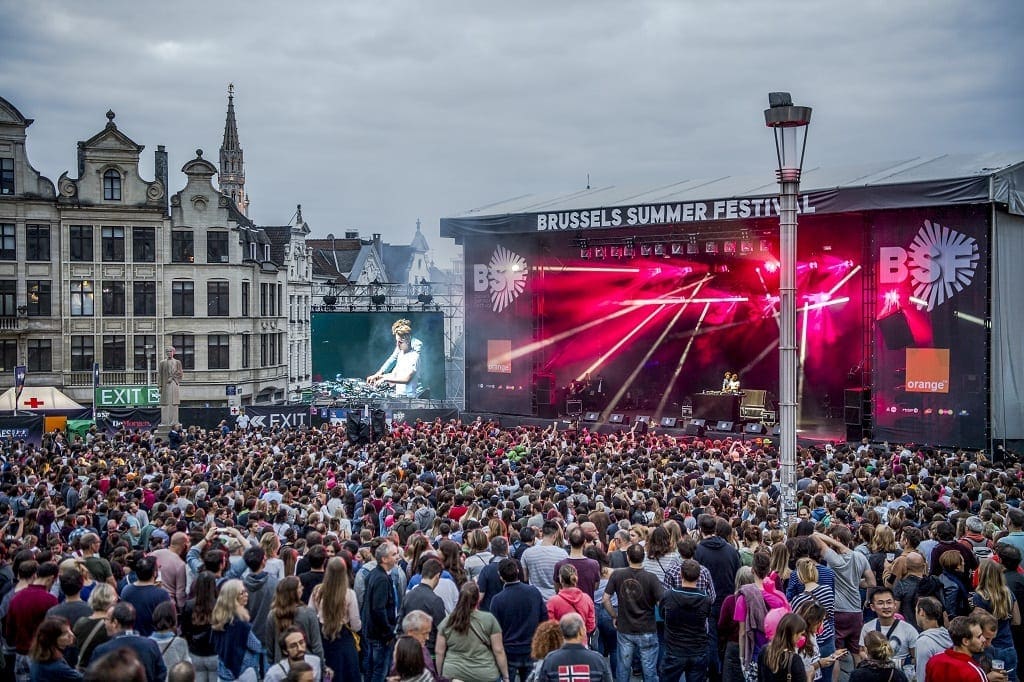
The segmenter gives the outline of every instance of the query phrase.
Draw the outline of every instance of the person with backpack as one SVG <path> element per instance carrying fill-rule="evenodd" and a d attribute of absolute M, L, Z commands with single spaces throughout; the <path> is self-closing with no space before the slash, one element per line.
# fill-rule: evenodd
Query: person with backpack
<path fill-rule="evenodd" d="M 921 596 L 934 596 L 941 591 L 941 584 L 935 576 L 925 576 L 927 568 L 924 557 L 919 552 L 911 552 L 905 556 L 903 566 L 906 574 L 896 582 L 892 588 L 897 604 L 897 610 L 903 617 L 905 621 L 911 624 L 915 623 L 917 602 Z"/>
<path fill-rule="evenodd" d="M 708 666 L 707 656 L 708 622 L 713 602 L 710 596 L 696 587 L 701 574 L 701 566 L 694 560 L 688 559 L 681 564 L 679 576 L 681 586 L 667 589 L 660 602 L 660 610 L 664 620 L 665 648 L 661 673 L 663 679 L 674 680 L 683 679 L 687 682 L 704 682 L 707 676 Z"/>
<path fill-rule="evenodd" d="M 941 555 L 937 564 L 942 572 L 939 578 L 942 584 L 941 600 L 943 604 L 946 627 L 955 617 L 970 615 L 970 603 L 969 592 L 962 577 L 964 569 L 964 561 L 960 552 L 953 550 L 948 550 Z"/>
<path fill-rule="evenodd" d="M 890 588 L 882 586 L 874 589 L 871 594 L 869 603 L 872 610 L 878 617 L 865 623 L 862 629 L 859 643 L 861 647 L 865 646 L 867 635 L 871 632 L 881 632 L 892 648 L 891 655 L 899 667 L 914 658 L 918 631 L 910 622 L 895 618 L 896 610 L 896 603 L 893 592 Z"/>
<path fill-rule="evenodd" d="M 965 524 L 965 531 L 959 542 L 969 549 L 977 559 L 979 566 L 981 561 L 992 558 L 994 554 L 994 546 L 991 540 L 984 535 L 984 522 L 979 516 L 973 516 L 966 519 Z"/>
<path fill-rule="evenodd" d="M 618 631 L 617 640 L 618 665 L 615 676 L 616 682 L 629 682 L 634 651 L 639 654 L 644 682 L 653 682 L 658 679 L 656 666 L 659 649 L 656 630 L 655 607 L 664 595 L 664 587 L 656 576 L 643 568 L 645 555 L 643 546 L 637 543 L 630 546 L 627 550 L 628 567 L 615 570 L 609 579 L 602 600 L 605 609 L 611 616 Z M 613 606 L 611 597 L 614 593 L 618 598 L 618 608 Z"/>

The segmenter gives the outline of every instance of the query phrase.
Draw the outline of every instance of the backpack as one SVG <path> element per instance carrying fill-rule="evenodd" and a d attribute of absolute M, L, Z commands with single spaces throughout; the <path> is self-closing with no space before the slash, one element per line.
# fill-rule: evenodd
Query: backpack
<path fill-rule="evenodd" d="M 937 577 L 933 575 L 927 575 L 920 580 L 914 600 L 916 601 L 923 597 L 933 597 L 938 598 L 941 602 L 943 587 L 941 580 Z"/>
<path fill-rule="evenodd" d="M 983 560 L 988 559 L 992 559 L 994 552 L 992 548 L 988 546 L 988 540 L 983 540 L 979 542 L 965 537 L 960 541 L 972 550 L 979 563 Z"/>

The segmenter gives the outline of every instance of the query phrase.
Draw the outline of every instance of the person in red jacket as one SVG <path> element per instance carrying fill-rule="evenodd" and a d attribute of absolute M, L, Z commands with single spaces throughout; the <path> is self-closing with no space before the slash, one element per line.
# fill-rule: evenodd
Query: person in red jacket
<path fill-rule="evenodd" d="M 35 574 L 30 584 L 12 597 L 4 623 L 4 638 L 16 651 L 15 674 L 28 676 L 30 663 L 29 654 L 36 631 L 45 618 L 47 611 L 58 603 L 58 599 L 49 592 L 58 574 L 58 568 L 55 563 L 47 562 L 40 565 L 32 560 L 21 563 L 19 569 L 19 577 Z"/>
<path fill-rule="evenodd" d="M 959 616 L 951 621 L 948 628 L 953 647 L 931 657 L 927 662 L 925 678 L 926 682 L 1005 682 L 1007 678 L 1003 671 L 994 671 L 988 676 L 981 667 L 975 663 L 972 657 L 983 652 L 987 644 L 981 626 L 969 617 Z"/>
<path fill-rule="evenodd" d="M 596 628 L 596 621 L 595 606 L 592 598 L 577 587 L 578 575 L 576 568 L 570 564 L 564 564 L 559 568 L 558 579 L 560 589 L 547 603 L 548 616 L 551 620 L 560 621 L 563 616 L 570 613 L 577 613 L 583 618 L 588 636 L 593 633 Z"/>

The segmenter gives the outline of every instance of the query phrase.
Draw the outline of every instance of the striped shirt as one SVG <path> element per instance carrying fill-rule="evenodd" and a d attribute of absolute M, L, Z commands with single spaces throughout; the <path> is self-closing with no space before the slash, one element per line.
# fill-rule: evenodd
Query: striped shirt
<path fill-rule="evenodd" d="M 797 576 L 797 571 L 792 571 L 786 591 L 786 595 L 794 612 L 798 610 L 799 606 L 812 598 L 827 610 L 827 616 L 823 624 L 822 632 L 818 637 L 818 641 L 822 642 L 835 635 L 834 609 L 835 605 L 834 573 L 830 567 L 818 564 L 818 587 L 810 592 L 804 591 L 804 586 Z"/>

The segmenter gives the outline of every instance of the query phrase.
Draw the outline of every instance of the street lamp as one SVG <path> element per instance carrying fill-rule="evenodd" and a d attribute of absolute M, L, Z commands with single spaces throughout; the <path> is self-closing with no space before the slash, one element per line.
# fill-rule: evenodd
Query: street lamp
<path fill-rule="evenodd" d="M 147 344 L 144 349 L 146 356 L 146 365 L 147 377 L 146 381 L 147 389 L 152 385 L 152 372 L 151 359 L 154 346 Z"/>
<path fill-rule="evenodd" d="M 784 521 L 788 514 L 795 513 L 796 457 L 797 379 L 799 361 L 796 339 L 797 200 L 808 128 L 812 111 L 810 107 L 794 106 L 789 92 L 774 92 L 769 94 L 769 108 L 764 111 L 766 125 L 774 131 L 778 164 L 777 177 L 780 187 L 780 341 L 779 345 L 780 397 L 779 403 L 781 482 L 781 516 Z"/>

